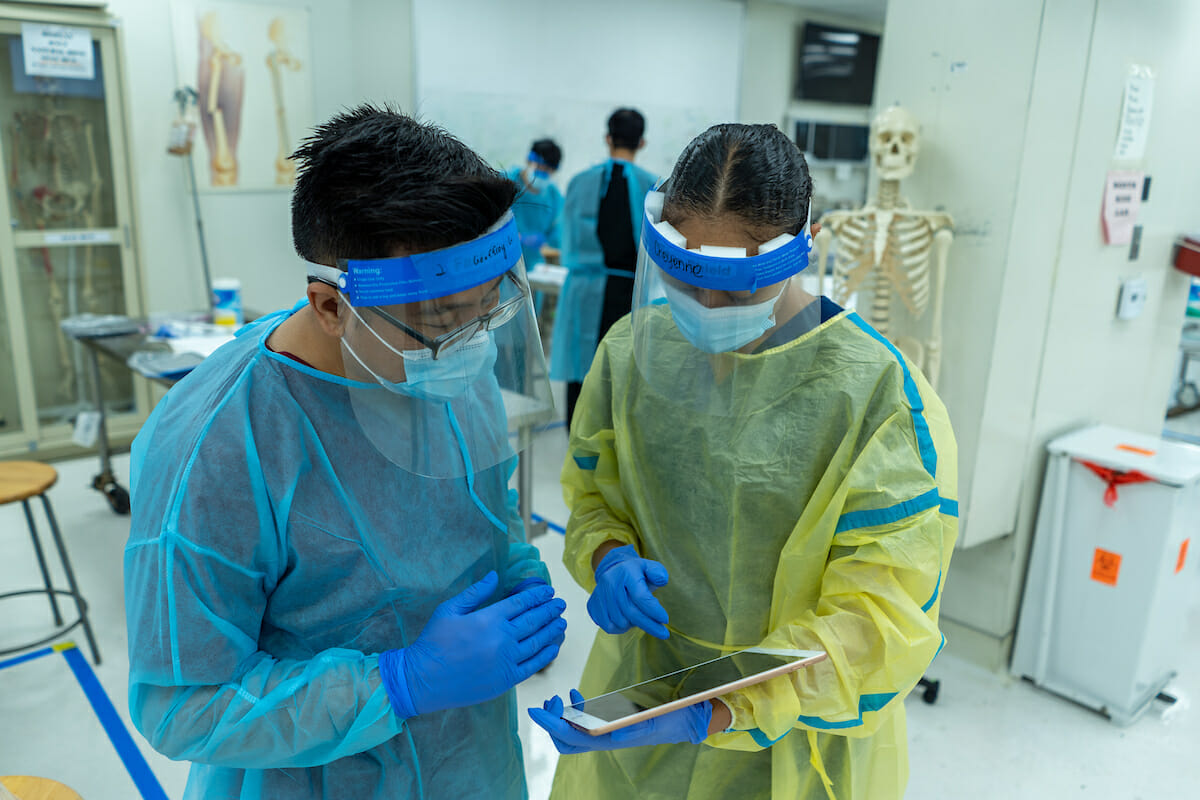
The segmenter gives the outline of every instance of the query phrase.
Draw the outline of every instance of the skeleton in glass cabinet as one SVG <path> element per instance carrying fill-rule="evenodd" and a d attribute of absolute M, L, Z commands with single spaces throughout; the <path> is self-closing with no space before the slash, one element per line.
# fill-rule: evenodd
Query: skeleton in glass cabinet
<path fill-rule="evenodd" d="M 870 294 L 870 305 L 865 314 L 872 326 L 895 344 L 925 375 L 936 388 L 941 364 L 941 321 L 948 252 L 953 238 L 953 219 L 945 212 L 913 210 L 899 192 L 900 181 L 912 173 L 919 148 L 919 126 L 915 118 L 900 106 L 893 106 L 880 113 L 871 123 L 869 151 L 880 180 L 877 196 L 860 209 L 831 211 L 820 218 L 822 229 L 816 237 L 821 290 L 824 294 L 824 268 L 831 243 L 836 242 L 830 297 L 842 305 L 856 292 L 865 291 Z M 913 335 L 893 314 L 893 297 L 899 297 L 913 321 L 922 318 L 932 304 L 932 315 L 926 336 Z"/>

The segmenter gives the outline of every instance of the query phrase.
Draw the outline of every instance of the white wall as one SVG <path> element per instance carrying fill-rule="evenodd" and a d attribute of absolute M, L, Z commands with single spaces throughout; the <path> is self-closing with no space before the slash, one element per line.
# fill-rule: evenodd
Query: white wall
<path fill-rule="evenodd" d="M 618 106 L 634 106 L 646 116 L 646 147 L 636 161 L 658 175 L 666 174 L 687 142 L 710 125 L 735 120 L 742 41 L 742 5 L 724 0 L 610 0 L 604 4 L 587 0 L 414 0 L 418 109 L 423 118 L 443 124 L 491 162 L 500 166 L 522 163 L 532 141 L 545 135 L 555 139 L 565 152 L 557 181 L 564 187 L 573 174 L 607 157 L 604 140 L 607 116 Z"/>
<path fill-rule="evenodd" d="M 188 79 L 177 77 L 171 30 L 172 3 L 161 0 L 111 0 L 108 10 L 122 21 L 126 81 L 132 127 L 130 145 L 133 155 L 141 266 L 146 288 L 147 308 L 151 311 L 206 308 L 196 228 L 183 160 L 166 153 L 166 136 L 175 112 L 171 93 Z M 275 4 L 310 8 L 311 50 L 315 117 L 318 122 L 361 100 L 390 100 L 407 109 L 412 105 L 410 0 L 271 0 Z M 303 271 L 291 246 L 289 192 L 201 193 L 201 205 L 212 275 L 238 277 L 242 282 L 246 306 L 265 311 L 289 304 L 303 295 Z"/>
<path fill-rule="evenodd" d="M 1160 431 L 1186 297 L 1186 280 L 1168 267 L 1171 239 L 1200 220 L 1200 196 L 1187 186 L 1200 172 L 1200 156 L 1186 134 L 1200 119 L 1200 98 L 1194 91 L 1200 52 L 1186 40 L 1200 32 L 1200 6 L 1180 0 L 1148 4 L 1125 0 L 1016 0 L 1000 6 L 978 0 L 890 0 L 876 97 L 899 100 L 922 120 L 924 137 L 917 173 L 901 187 L 916 206 L 944 204 L 958 223 L 947 284 L 946 357 L 941 388 L 959 440 L 964 542 L 987 542 L 955 554 L 941 609 L 953 649 L 967 644 L 979 659 L 999 666 L 1005 659 L 1015 620 L 1040 490 L 1045 444 L 1054 435 L 1096 420 L 1155 435 Z M 1126 248 L 1104 246 L 1099 225 L 1101 193 L 1115 143 L 1125 72 L 1130 62 L 1152 65 L 1159 75 L 1145 168 L 1153 177 L 1152 194 L 1140 217 L 1145 227 L 1140 260 L 1129 262 Z M 1138 275 L 1148 279 L 1151 298 L 1142 317 L 1125 323 L 1113 319 L 1119 280 Z"/>
<path fill-rule="evenodd" d="M 353 62 L 354 71 L 350 97 L 343 102 L 350 104 L 367 101 L 392 103 L 408 114 L 414 109 L 415 64 L 411 0 L 351 0 L 349 15 L 351 22 Z"/>

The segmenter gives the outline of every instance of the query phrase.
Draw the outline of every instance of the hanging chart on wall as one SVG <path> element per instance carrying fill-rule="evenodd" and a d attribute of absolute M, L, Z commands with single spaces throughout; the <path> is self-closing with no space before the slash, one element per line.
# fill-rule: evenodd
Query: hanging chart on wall
<path fill-rule="evenodd" d="M 193 160 L 197 185 L 201 191 L 290 189 L 295 180 L 295 166 L 288 158 L 314 121 L 308 10 L 304 8 L 196 0 L 178 0 L 172 11 L 178 81 L 196 88 L 202 134 Z"/>

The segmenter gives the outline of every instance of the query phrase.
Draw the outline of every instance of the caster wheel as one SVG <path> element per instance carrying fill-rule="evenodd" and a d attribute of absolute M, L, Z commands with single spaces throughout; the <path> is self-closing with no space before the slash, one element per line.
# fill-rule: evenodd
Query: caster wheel
<path fill-rule="evenodd" d="M 116 514 L 125 515 L 130 512 L 130 499 L 128 491 L 116 483 L 113 483 L 102 489 L 112 509 Z"/>
<path fill-rule="evenodd" d="M 1186 408 L 1192 408 L 1200 404 L 1200 389 L 1193 383 L 1189 383 L 1180 388 L 1176 396 L 1176 402 L 1178 406 Z"/>
<path fill-rule="evenodd" d="M 922 700 L 927 704 L 934 704 L 937 700 L 940 687 L 940 681 L 930 681 L 925 686 L 922 696 Z"/>

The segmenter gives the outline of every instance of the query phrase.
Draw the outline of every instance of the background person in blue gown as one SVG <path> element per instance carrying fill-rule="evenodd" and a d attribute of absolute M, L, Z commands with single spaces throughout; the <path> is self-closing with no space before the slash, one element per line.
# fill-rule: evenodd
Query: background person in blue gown
<path fill-rule="evenodd" d="M 557 263 L 559 258 L 560 240 L 559 223 L 564 201 L 563 194 L 552 180 L 562 160 L 562 151 L 554 140 L 546 138 L 533 142 L 524 166 L 512 166 L 506 172 L 506 176 L 520 186 L 521 190 L 512 208 L 521 237 L 521 241 L 526 267 L 530 270 L 539 263 Z"/>
<path fill-rule="evenodd" d="M 551 379 L 566 381 L 566 419 L 569 427 L 585 374 L 589 371 L 599 341 L 612 324 L 630 311 L 645 194 L 654 187 L 657 177 L 632 163 L 644 143 L 645 118 L 632 108 L 619 108 L 609 117 L 606 140 L 610 157 L 574 177 L 568 185 L 562 219 L 562 263 L 569 270 L 557 308 L 551 343 Z"/>

